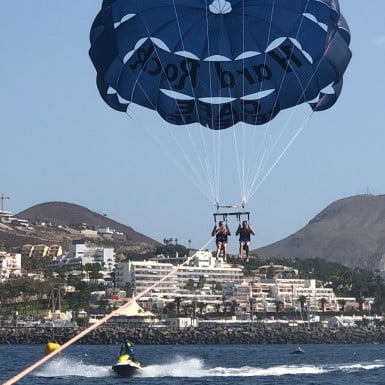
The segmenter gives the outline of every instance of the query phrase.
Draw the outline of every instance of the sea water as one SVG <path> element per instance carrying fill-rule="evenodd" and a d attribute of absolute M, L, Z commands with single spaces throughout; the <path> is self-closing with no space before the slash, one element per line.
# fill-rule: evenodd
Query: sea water
<path fill-rule="evenodd" d="M 369 345 L 302 345 L 305 354 L 290 354 L 298 346 L 288 345 L 165 345 L 161 346 L 147 345 L 139 345 L 135 347 L 135 356 L 143 362 L 143 371 L 136 377 L 129 379 L 120 378 L 112 372 L 111 367 L 118 357 L 119 345 L 75 345 L 68 348 L 56 357 L 23 378 L 18 384 L 38 385 L 42 384 L 69 385 L 81 384 L 88 385 L 108 384 L 167 385 L 179 384 L 194 385 L 225 385 L 229 384 L 244 385 L 256 384 L 260 385 L 281 384 L 320 385 L 343 384 L 354 385 L 385 384 L 385 346 L 381 344 Z M 44 345 L 0 345 L 0 384 L 41 358 L 44 350 Z"/>

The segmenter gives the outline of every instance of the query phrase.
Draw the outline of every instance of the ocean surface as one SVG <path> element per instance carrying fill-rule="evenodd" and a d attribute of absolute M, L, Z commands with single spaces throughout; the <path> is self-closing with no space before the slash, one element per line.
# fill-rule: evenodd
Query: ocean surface
<path fill-rule="evenodd" d="M 225 385 L 229 384 L 244 385 L 256 384 L 261 385 L 279 384 L 322 385 L 348 384 L 353 385 L 385 384 L 385 345 L 375 344 L 371 345 L 301 345 L 306 354 L 289 354 L 298 346 L 288 345 L 182 345 L 160 346 L 144 345 L 135 347 L 136 357 L 143 363 L 143 373 L 139 376 L 128 379 L 116 377 L 111 368 L 118 356 L 119 345 L 75 345 L 68 348 L 59 356 L 54 358 L 22 379 L 18 384 L 38 385 L 42 384 L 69 385 L 127 384 L 186 385 Z M 44 345 L 0 345 L 0 384 L 42 357 Z"/>

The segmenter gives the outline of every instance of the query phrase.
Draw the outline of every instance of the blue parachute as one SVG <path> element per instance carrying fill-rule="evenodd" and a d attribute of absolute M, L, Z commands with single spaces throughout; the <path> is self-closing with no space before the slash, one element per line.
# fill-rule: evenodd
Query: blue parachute
<path fill-rule="evenodd" d="M 97 72 L 97 86 L 102 97 L 109 106 L 120 111 L 126 111 L 130 102 L 155 110 L 169 123 L 181 125 L 197 122 L 213 129 L 227 128 L 241 121 L 254 125 L 269 122 L 279 111 L 307 102 L 315 110 L 325 110 L 334 104 L 341 92 L 344 73 L 351 58 L 349 29 L 340 11 L 338 0 L 124 0 L 104 0 L 101 9 L 92 26 L 90 56 Z"/>

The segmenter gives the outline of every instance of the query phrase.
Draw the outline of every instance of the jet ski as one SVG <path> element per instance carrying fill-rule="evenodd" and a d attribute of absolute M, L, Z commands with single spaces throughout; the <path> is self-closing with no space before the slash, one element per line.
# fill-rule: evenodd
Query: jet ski
<path fill-rule="evenodd" d="M 123 377 L 131 377 L 138 373 L 141 369 L 141 363 L 133 358 L 133 357 L 127 354 L 125 354 L 120 356 L 116 364 L 112 366 L 112 370 L 120 376 Z"/>

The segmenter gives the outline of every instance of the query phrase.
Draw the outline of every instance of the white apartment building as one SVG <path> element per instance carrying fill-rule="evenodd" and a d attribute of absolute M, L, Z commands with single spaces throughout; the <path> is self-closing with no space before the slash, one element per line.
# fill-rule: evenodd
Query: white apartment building
<path fill-rule="evenodd" d="M 68 253 L 60 260 L 60 264 L 65 265 L 74 265 L 78 264 L 82 265 L 89 264 L 98 263 L 111 273 L 115 267 L 115 256 L 113 248 L 108 248 L 91 246 L 87 246 L 83 240 L 79 240 L 77 241 L 73 241 L 69 248 Z"/>
<path fill-rule="evenodd" d="M 6 279 L 10 277 L 12 275 L 20 275 L 21 273 L 21 254 L 17 253 L 0 252 L 0 279 Z"/>
<path fill-rule="evenodd" d="M 322 306 L 321 301 L 325 302 L 324 306 L 325 310 L 337 310 L 337 300 L 334 292 L 332 288 L 317 287 L 316 280 L 314 279 L 309 280 L 293 278 L 293 279 L 274 278 L 270 279 L 263 279 L 249 283 L 245 282 L 236 287 L 236 298 L 239 302 L 247 303 L 252 297 L 256 311 L 276 311 L 276 301 L 282 301 L 282 309 L 291 309 L 293 308 L 300 309 L 300 297 L 306 297 L 305 305 L 308 309 L 317 310 L 321 310 Z"/>
<path fill-rule="evenodd" d="M 154 288 L 153 292 L 165 293 L 183 294 L 187 292 L 185 288 L 187 283 L 191 278 L 195 283 L 204 281 L 205 283 L 218 282 L 241 281 L 243 274 L 242 268 L 234 267 L 225 263 L 221 260 L 217 261 L 212 256 L 210 252 L 197 252 L 188 265 L 179 267 L 177 271 Z M 117 264 L 115 272 L 115 282 L 118 287 L 124 287 L 126 283 L 130 283 L 137 293 L 143 291 L 169 274 L 175 266 L 170 263 L 160 263 L 156 261 L 130 261 Z"/>
<path fill-rule="evenodd" d="M 130 261 L 126 262 L 121 262 L 116 265 L 115 270 L 115 285 L 120 288 L 122 288 L 128 283 L 132 286 L 137 293 L 138 293 L 146 289 L 165 277 L 170 273 L 175 266 L 169 263 L 159 263 L 156 261 Z M 156 292 L 176 292 L 178 286 L 176 276 L 175 274 L 167 278 L 156 287 Z"/>

